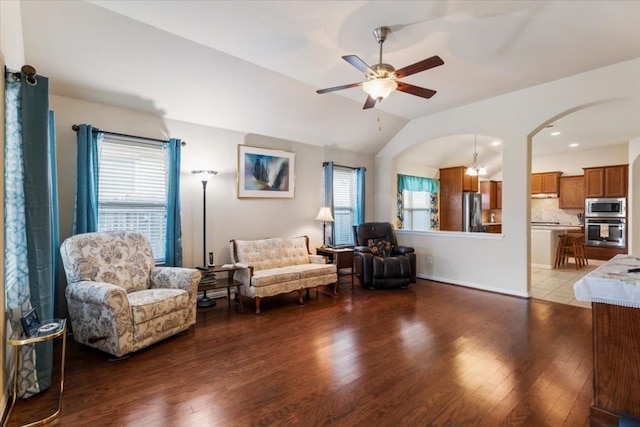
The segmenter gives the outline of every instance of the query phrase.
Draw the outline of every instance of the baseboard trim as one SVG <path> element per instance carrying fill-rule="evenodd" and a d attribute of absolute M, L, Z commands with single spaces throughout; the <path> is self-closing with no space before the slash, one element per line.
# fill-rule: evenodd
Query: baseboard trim
<path fill-rule="evenodd" d="M 436 276 L 427 275 L 421 274 L 417 274 L 418 278 L 429 280 L 470 288 L 496 293 L 524 298 L 530 298 L 531 296 L 530 292 L 516 292 L 507 290 L 500 288 L 491 287 L 469 282 L 452 280 L 448 278 L 444 278 Z"/>

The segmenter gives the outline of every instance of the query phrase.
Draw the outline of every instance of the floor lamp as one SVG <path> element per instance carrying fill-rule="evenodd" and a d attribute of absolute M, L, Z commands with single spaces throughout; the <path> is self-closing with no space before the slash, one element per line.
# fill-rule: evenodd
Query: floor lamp
<path fill-rule="evenodd" d="M 323 221 L 323 247 L 326 247 L 326 222 L 334 222 L 334 219 L 332 215 L 330 207 L 321 207 L 319 212 L 316 218 L 314 219 L 321 221 Z"/>
<path fill-rule="evenodd" d="M 192 170 L 192 173 L 198 175 L 202 183 L 203 193 L 203 262 L 202 267 L 196 267 L 202 271 L 208 271 L 206 244 L 206 224 L 207 220 L 206 215 L 206 190 L 207 184 L 211 176 L 216 175 L 218 171 L 208 170 Z M 205 289 L 203 297 L 199 298 L 197 304 L 200 307 L 209 307 L 216 305 L 215 299 L 207 297 Z"/>

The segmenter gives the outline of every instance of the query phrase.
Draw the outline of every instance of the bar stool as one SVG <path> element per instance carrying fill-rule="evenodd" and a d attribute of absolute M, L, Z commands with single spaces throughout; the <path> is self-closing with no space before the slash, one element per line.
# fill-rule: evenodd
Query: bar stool
<path fill-rule="evenodd" d="M 573 257 L 575 264 L 577 270 L 589 264 L 586 254 L 584 239 L 584 234 L 578 233 L 567 233 L 557 236 L 559 237 L 554 266 L 555 269 L 568 262 L 568 258 Z"/>

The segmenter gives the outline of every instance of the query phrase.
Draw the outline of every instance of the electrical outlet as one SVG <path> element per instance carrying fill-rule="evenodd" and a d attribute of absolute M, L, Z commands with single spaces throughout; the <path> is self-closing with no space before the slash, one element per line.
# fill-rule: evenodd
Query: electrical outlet
<path fill-rule="evenodd" d="M 429 255 L 427 255 L 426 260 L 427 264 L 432 264 L 433 262 L 433 257 Z"/>

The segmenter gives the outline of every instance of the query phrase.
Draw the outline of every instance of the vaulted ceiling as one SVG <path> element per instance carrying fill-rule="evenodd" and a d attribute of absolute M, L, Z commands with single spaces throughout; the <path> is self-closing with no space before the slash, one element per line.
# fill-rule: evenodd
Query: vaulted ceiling
<path fill-rule="evenodd" d="M 376 153 L 411 119 L 630 59 L 640 57 L 640 1 L 184 1 L 73 1 L 22 1 L 21 8 L 26 60 L 51 79 L 51 93 L 143 111 L 172 119 L 349 150 Z M 395 91 L 371 110 L 362 110 L 366 94 L 358 87 L 319 96 L 317 89 L 363 81 L 363 74 L 340 57 L 354 53 L 370 65 L 377 64 L 379 51 L 371 30 L 384 24 L 393 30 L 384 45 L 383 60 L 397 69 L 437 54 L 444 60 L 444 65 L 402 79 L 409 83 L 438 91 L 430 100 Z M 640 135 L 638 120 L 631 124 L 626 120 L 615 128 L 621 133 L 604 137 L 609 141 Z M 583 139 L 595 133 L 587 128 L 592 120 L 576 120 L 570 125 L 581 129 Z M 640 114 L 640 106 L 633 104 L 631 114 Z M 464 163 L 468 162 L 468 151 L 464 151 Z M 620 111 L 607 111 L 618 118 Z"/>

